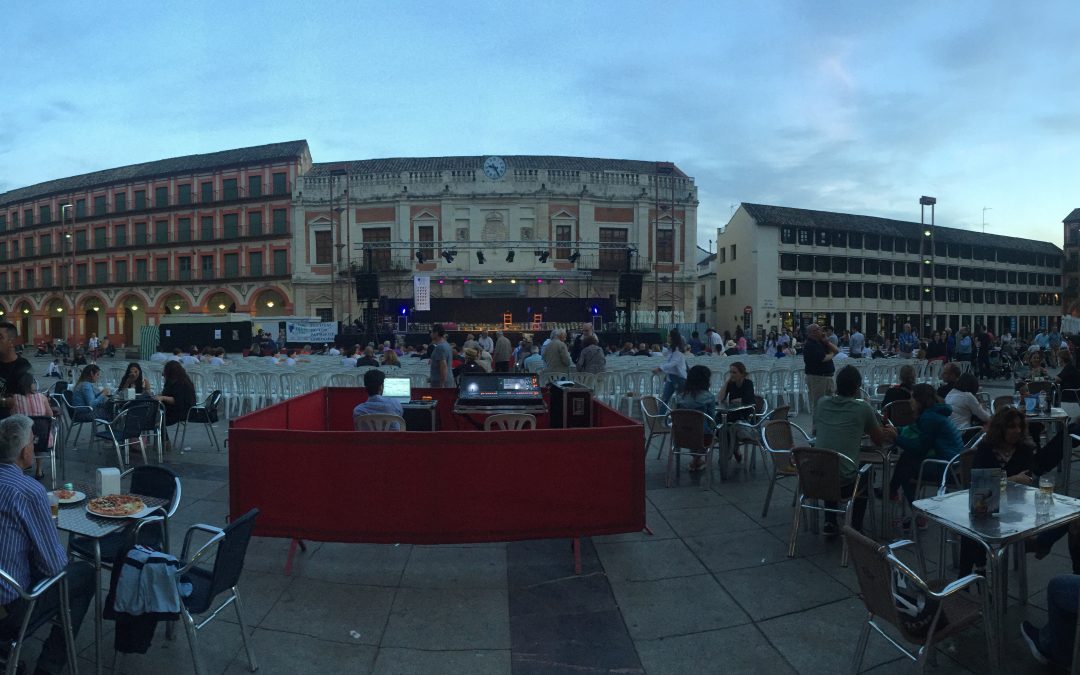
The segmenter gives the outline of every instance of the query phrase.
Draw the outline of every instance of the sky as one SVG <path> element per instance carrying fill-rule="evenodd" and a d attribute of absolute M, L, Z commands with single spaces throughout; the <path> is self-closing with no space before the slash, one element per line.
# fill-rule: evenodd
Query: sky
<path fill-rule="evenodd" d="M 316 162 L 406 156 L 541 154 L 672 161 L 695 180 L 699 190 L 698 243 L 705 249 L 741 201 L 919 221 L 919 196 L 937 197 L 937 224 L 1031 238 L 1062 244 L 1062 220 L 1080 202 L 1080 49 L 1075 47 L 1080 11 L 1078 2 L 919 1 L 589 2 L 347 2 L 341 1 L 236 3 L 213 1 L 71 3 L 8 0 L 0 60 L 0 192 L 57 178 L 144 161 L 305 138 Z"/>

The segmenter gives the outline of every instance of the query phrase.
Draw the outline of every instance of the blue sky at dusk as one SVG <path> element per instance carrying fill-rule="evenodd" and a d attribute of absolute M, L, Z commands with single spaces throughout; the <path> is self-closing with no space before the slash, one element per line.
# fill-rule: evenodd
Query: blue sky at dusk
<path fill-rule="evenodd" d="M 699 243 L 704 247 L 740 200 L 918 220 L 920 194 L 938 197 L 937 223 L 980 230 L 985 206 L 986 231 L 1062 242 L 1061 221 L 1080 201 L 1080 50 L 1075 47 L 1080 8 L 1077 2 L 596 2 L 264 3 L 180 2 L 43 3 L 20 0 L 6 4 L 0 103 L 0 192 L 64 176 L 166 157 L 305 138 L 316 161 L 431 155 L 550 154 L 674 161 L 699 185 Z"/>

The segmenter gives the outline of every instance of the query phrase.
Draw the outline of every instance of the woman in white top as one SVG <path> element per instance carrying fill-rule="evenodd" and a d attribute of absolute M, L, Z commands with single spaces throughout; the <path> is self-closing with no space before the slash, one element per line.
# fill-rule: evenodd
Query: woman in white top
<path fill-rule="evenodd" d="M 664 372 L 666 376 L 662 399 L 665 403 L 669 403 L 675 392 L 681 392 L 685 383 L 687 374 L 687 368 L 685 356 L 682 350 L 683 341 L 677 329 L 672 329 L 669 334 L 670 347 L 665 362 L 660 367 L 652 369 L 654 373 Z"/>
<path fill-rule="evenodd" d="M 975 395 L 978 391 L 979 385 L 978 380 L 973 374 L 967 373 L 960 377 L 956 385 L 948 394 L 944 402 L 952 408 L 951 419 L 954 424 L 959 430 L 977 423 L 986 424 L 991 417 L 989 412 L 983 408 Z"/>

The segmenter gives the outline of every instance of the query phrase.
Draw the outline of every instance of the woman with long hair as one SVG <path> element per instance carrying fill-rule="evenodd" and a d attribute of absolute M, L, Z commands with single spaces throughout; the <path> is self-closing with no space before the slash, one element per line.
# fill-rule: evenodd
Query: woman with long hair
<path fill-rule="evenodd" d="M 107 417 L 103 409 L 99 409 L 106 401 L 111 392 L 107 387 L 96 389 L 95 385 L 101 378 L 101 368 L 96 365 L 87 365 L 81 372 L 78 380 L 72 390 L 72 406 L 83 409 L 74 411 L 74 421 L 81 422 L 87 422 L 97 418 Z M 86 407 L 93 408 L 94 412 L 85 411 Z"/>
<path fill-rule="evenodd" d="M 183 420 L 187 419 L 188 411 L 196 402 L 196 395 L 194 386 L 182 365 L 176 361 L 171 361 L 165 364 L 163 371 L 163 377 L 164 381 L 161 394 L 153 398 L 165 405 L 165 426 L 172 426 Z M 167 433 L 165 439 L 165 449 L 171 449 Z"/>
<path fill-rule="evenodd" d="M 675 402 L 674 407 L 678 409 L 685 409 L 698 410 L 711 417 L 715 417 L 716 409 L 716 399 L 710 391 L 711 373 L 710 369 L 703 365 L 696 365 L 689 369 L 681 392 Z M 692 473 L 705 468 L 705 461 L 703 456 L 695 456 L 688 468 Z M 709 445 L 712 441 L 713 431 L 706 420 L 705 439 Z"/>
<path fill-rule="evenodd" d="M 979 382 L 977 377 L 970 373 L 965 373 L 958 379 L 955 387 L 949 391 L 945 398 L 945 403 L 952 407 L 952 421 L 957 428 L 970 427 L 973 423 L 984 424 L 989 422 L 991 418 L 990 413 L 984 409 L 976 396 L 979 389 Z"/>
<path fill-rule="evenodd" d="M 385 350 L 382 355 L 382 366 L 395 366 L 400 367 L 401 365 L 400 361 L 396 352 L 392 350 Z"/>
<path fill-rule="evenodd" d="M 138 362 L 130 362 L 118 386 L 118 390 L 134 389 L 137 395 L 150 392 L 150 387 L 148 379 L 144 375 L 141 366 Z"/>
<path fill-rule="evenodd" d="M 912 401 L 917 418 L 912 430 L 915 434 L 903 433 L 898 436 L 896 443 L 902 450 L 890 482 L 890 494 L 895 494 L 897 489 L 901 489 L 909 502 L 914 501 L 915 481 L 919 473 L 922 460 L 929 458 L 950 460 L 962 451 L 963 445 L 959 432 L 951 420 L 951 408 L 942 402 L 931 385 L 923 383 L 915 386 L 912 392 Z M 935 473 L 928 473 L 925 477 L 929 479 L 940 479 L 941 472 L 938 468 Z"/>
<path fill-rule="evenodd" d="M 8 391 L 12 398 L 11 414 L 20 414 L 32 417 L 54 417 L 58 414 L 44 394 L 37 392 L 34 378 L 31 372 L 25 371 L 16 378 L 14 384 L 9 387 Z M 43 475 L 41 460 L 36 460 L 35 478 L 41 479 Z M 47 445 L 51 448 L 55 442 L 55 431 L 51 429 Z"/>

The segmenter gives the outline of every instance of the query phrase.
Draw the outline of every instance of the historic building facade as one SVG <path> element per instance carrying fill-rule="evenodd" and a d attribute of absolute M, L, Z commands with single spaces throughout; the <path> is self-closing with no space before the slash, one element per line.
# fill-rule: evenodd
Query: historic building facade
<path fill-rule="evenodd" d="M 295 141 L 161 160 L 45 182 L 0 194 L 0 315 L 16 324 L 23 341 L 32 342 L 59 337 L 80 343 L 93 334 L 110 337 L 114 344 L 137 345 L 140 326 L 155 325 L 163 314 L 245 312 L 280 315 L 293 314 L 292 267 L 292 193 L 298 178 L 311 164 L 307 141 Z"/>
<path fill-rule="evenodd" d="M 348 321 L 362 317 L 353 284 L 355 273 L 369 270 L 378 274 L 380 293 L 396 308 L 412 301 L 414 275 L 430 276 L 432 298 L 560 298 L 609 299 L 618 294 L 619 274 L 628 270 L 643 273 L 642 301 L 634 307 L 640 320 L 651 322 L 659 309 L 662 320 L 690 318 L 694 310 L 697 191 L 693 180 L 672 164 L 642 161 L 542 156 L 473 156 L 389 159 L 316 164 L 298 180 L 294 197 L 293 284 L 297 312 Z"/>
<path fill-rule="evenodd" d="M 1007 330 L 1028 337 L 1038 328 L 1056 324 L 1062 307 L 1062 250 L 1054 244 L 1016 237 L 982 234 L 962 229 L 858 215 L 743 203 L 717 235 L 716 284 L 717 327 L 725 330 L 740 324 L 755 331 L 806 326 L 811 322 L 834 326 L 838 332 L 858 326 L 868 335 L 897 333 L 907 321 L 924 332 L 951 327 L 987 325 L 998 335 Z"/>
<path fill-rule="evenodd" d="M 1064 289 L 1062 310 L 1064 314 L 1074 317 L 1080 317 L 1080 207 L 1071 211 L 1069 215 L 1063 220 L 1064 228 Z"/>

